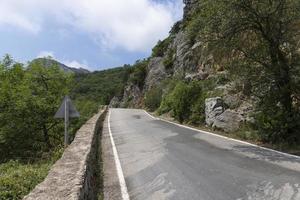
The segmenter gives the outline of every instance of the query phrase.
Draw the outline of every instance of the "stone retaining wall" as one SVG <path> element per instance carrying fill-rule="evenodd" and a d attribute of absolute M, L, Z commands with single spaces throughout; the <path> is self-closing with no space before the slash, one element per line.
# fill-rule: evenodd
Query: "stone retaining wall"
<path fill-rule="evenodd" d="M 85 123 L 77 132 L 74 141 L 67 147 L 62 156 L 52 167 L 48 175 L 43 182 L 36 186 L 34 190 L 28 195 L 24 197 L 24 200 L 66 200 L 97 199 L 97 179 L 100 177 L 97 177 L 97 163 L 99 139 L 99 131 L 102 125 L 107 109 L 105 108 Z"/>

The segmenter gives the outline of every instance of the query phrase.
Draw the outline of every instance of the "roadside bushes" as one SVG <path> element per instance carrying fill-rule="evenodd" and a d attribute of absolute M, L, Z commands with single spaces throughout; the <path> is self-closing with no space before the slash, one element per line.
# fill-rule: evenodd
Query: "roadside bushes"
<path fill-rule="evenodd" d="M 160 88 L 153 88 L 149 90 L 145 95 L 145 106 L 151 111 L 155 111 L 160 106 L 162 98 L 162 89 Z"/>
<path fill-rule="evenodd" d="M 258 131 L 261 139 L 263 142 L 268 142 L 274 144 L 282 144 L 299 145 L 300 139 L 299 133 L 300 125 L 300 115 L 294 107 L 292 112 L 288 112 L 280 105 L 274 100 L 272 104 L 272 98 L 270 97 L 264 99 L 259 103 L 258 108 L 261 112 L 257 112 L 255 116 L 256 122 L 255 127 Z"/>
<path fill-rule="evenodd" d="M 158 111 L 160 114 L 171 111 L 173 112 L 173 117 L 181 123 L 186 122 L 195 124 L 199 124 L 203 123 L 205 118 L 204 109 L 204 103 L 206 94 L 207 93 L 203 92 L 201 83 L 199 81 L 195 81 L 189 84 L 182 81 L 179 81 L 176 85 L 173 90 L 169 93 L 165 95 Z"/>

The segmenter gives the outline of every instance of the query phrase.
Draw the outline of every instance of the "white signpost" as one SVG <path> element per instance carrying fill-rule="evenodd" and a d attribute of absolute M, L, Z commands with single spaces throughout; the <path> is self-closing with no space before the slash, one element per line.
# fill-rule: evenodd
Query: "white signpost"
<path fill-rule="evenodd" d="M 73 104 L 72 103 L 70 98 L 68 97 L 70 96 L 65 96 L 65 97 L 60 107 L 56 113 L 54 117 L 55 118 L 64 118 L 65 125 L 65 129 L 64 142 L 66 147 L 69 143 L 68 130 L 69 121 L 69 118 L 75 118 L 80 116 L 80 115 Z"/>

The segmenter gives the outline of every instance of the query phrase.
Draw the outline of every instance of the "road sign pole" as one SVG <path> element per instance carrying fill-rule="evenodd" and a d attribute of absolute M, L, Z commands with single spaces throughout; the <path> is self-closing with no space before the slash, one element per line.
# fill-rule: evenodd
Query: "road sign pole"
<path fill-rule="evenodd" d="M 65 102 L 65 132 L 64 143 L 66 148 L 68 145 L 68 141 L 69 139 L 68 134 L 68 130 L 69 114 L 69 103 L 67 99 Z"/>
<path fill-rule="evenodd" d="M 69 143 L 68 127 L 69 123 L 69 119 L 72 118 L 80 117 L 80 115 L 73 104 L 72 103 L 71 99 L 67 96 L 66 95 L 60 107 L 56 113 L 54 117 L 55 118 L 65 119 L 64 120 L 65 129 L 64 134 L 64 141 L 65 147 L 67 147 Z"/>

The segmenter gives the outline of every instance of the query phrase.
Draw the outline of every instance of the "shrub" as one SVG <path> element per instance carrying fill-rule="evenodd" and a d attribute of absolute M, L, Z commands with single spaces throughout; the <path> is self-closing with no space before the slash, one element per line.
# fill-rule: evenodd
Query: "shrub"
<path fill-rule="evenodd" d="M 170 37 L 166 38 L 165 40 L 161 41 L 159 40 L 157 44 L 152 50 L 152 57 L 163 57 L 169 46 L 172 41 L 172 38 Z"/>
<path fill-rule="evenodd" d="M 269 105 L 268 109 L 266 105 L 264 108 L 260 106 L 259 110 L 263 110 L 257 113 L 255 117 L 256 121 L 256 127 L 259 133 L 260 138 L 263 142 L 267 142 L 275 144 L 282 144 L 286 143 L 291 144 L 299 144 L 300 140 L 299 132 L 300 126 L 300 122 L 299 124 L 300 118 L 299 113 L 295 113 L 292 115 L 281 108 L 277 106 L 276 107 Z"/>
<path fill-rule="evenodd" d="M 142 60 L 144 61 L 137 61 L 133 66 L 134 69 L 131 75 L 130 76 L 129 81 L 134 84 L 139 86 L 141 89 L 144 85 L 145 80 L 147 73 L 147 69 L 148 61 L 146 60 Z"/>
<path fill-rule="evenodd" d="M 174 52 L 173 48 L 172 50 L 169 50 L 167 55 L 164 59 L 163 61 L 163 65 L 164 65 L 166 70 L 168 70 L 172 68 L 174 64 L 174 60 L 173 58 Z"/>
<path fill-rule="evenodd" d="M 191 115 L 189 119 L 189 122 L 192 124 L 197 125 L 201 125 L 205 123 L 205 101 L 207 94 L 202 91 L 198 98 L 193 104 L 191 108 Z"/>
<path fill-rule="evenodd" d="M 172 109 L 174 112 L 174 117 L 181 123 L 189 117 L 190 111 L 189 106 L 190 108 L 190 99 L 191 101 L 190 94 L 190 89 L 188 85 L 182 82 L 179 82 L 174 89 L 174 90 L 171 95 L 172 95 Z"/>
<path fill-rule="evenodd" d="M 145 98 L 145 105 L 150 111 L 154 111 L 160 106 L 162 98 L 162 89 L 160 88 L 153 88 L 151 89 L 146 93 Z"/>
<path fill-rule="evenodd" d="M 173 90 L 171 90 L 169 94 L 165 95 L 165 96 L 159 109 L 159 113 L 161 114 L 166 112 L 173 111 L 174 118 L 180 122 L 181 123 L 185 121 L 188 121 L 190 117 L 192 112 L 192 108 L 194 104 L 201 96 L 201 85 L 197 82 L 193 82 L 190 84 L 185 83 L 179 80 Z"/>
<path fill-rule="evenodd" d="M 175 23 L 172 27 L 169 33 L 171 34 L 175 34 L 179 33 L 179 32 L 181 29 L 182 25 L 182 21 L 179 21 Z"/>

